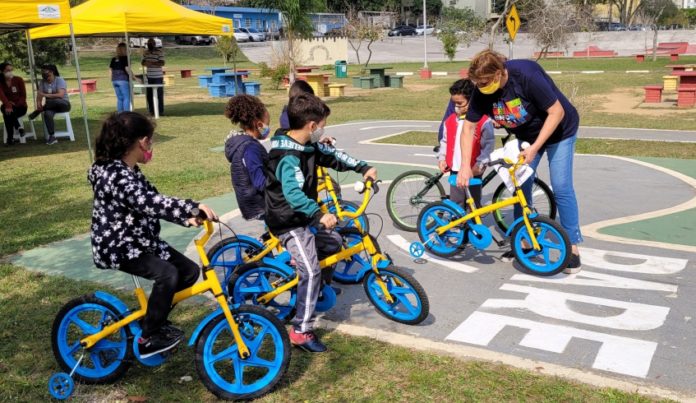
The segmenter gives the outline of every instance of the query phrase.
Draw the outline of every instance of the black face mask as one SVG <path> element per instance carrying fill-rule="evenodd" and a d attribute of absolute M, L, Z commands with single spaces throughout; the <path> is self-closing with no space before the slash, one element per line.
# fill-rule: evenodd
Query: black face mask
<path fill-rule="evenodd" d="M 149 51 L 154 51 L 155 47 L 155 45 L 149 44 L 148 43 L 147 47 Z"/>
<path fill-rule="evenodd" d="M 47 73 L 42 73 L 42 77 L 44 80 L 48 80 L 49 76 L 49 74 Z"/>

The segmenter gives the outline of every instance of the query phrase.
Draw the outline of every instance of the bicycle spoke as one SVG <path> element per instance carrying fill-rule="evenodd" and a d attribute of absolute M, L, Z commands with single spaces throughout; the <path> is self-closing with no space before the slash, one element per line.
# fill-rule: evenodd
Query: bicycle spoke
<path fill-rule="evenodd" d="M 276 366 L 276 364 L 270 361 L 261 358 L 257 356 L 253 356 L 245 360 L 242 365 L 244 366 L 259 367 L 265 368 L 272 369 Z"/>
<path fill-rule="evenodd" d="M 247 341 L 245 338 L 245 342 L 250 351 L 257 351 L 259 347 L 260 347 L 262 343 L 264 338 L 268 332 L 266 326 L 262 327 L 257 336 L 255 336 L 253 340 L 251 340 Z"/>
<path fill-rule="evenodd" d="M 231 346 L 219 353 L 211 356 L 210 363 L 213 364 L 225 359 L 231 358 L 235 354 L 237 354 L 238 349 L 236 344 Z"/>
<path fill-rule="evenodd" d="M 76 315 L 71 317 L 71 321 L 81 329 L 84 333 L 88 334 L 92 334 L 96 333 L 100 330 L 99 329 L 88 323 L 83 320 Z"/>
<path fill-rule="evenodd" d="M 393 306 L 395 308 L 400 304 L 406 308 L 412 316 L 418 313 L 417 307 L 413 306 L 409 300 L 405 298 L 397 296 L 397 300 L 395 302 Z"/>
<path fill-rule="evenodd" d="M 81 346 L 80 341 L 78 341 L 73 344 L 73 345 L 69 347 L 69 351 L 68 351 L 67 355 L 73 355 L 80 347 Z"/>
<path fill-rule="evenodd" d="M 98 351 L 105 350 L 117 350 L 121 348 L 121 344 L 110 340 L 105 339 L 101 339 L 97 344 L 92 347 L 92 350 Z"/>
<path fill-rule="evenodd" d="M 104 369 L 104 368 L 101 362 L 99 354 L 95 352 L 91 352 L 90 355 L 91 360 L 95 368 L 95 369 L 100 371 Z"/>

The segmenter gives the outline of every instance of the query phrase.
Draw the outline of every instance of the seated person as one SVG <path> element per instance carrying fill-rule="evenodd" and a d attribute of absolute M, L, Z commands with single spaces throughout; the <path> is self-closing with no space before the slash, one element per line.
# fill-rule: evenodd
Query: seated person
<path fill-rule="evenodd" d="M 467 79 L 460 79 L 450 87 L 451 101 L 455 108 L 455 112 L 449 115 L 445 121 L 442 137 L 438 153 L 439 167 L 443 173 L 449 172 L 456 176 L 457 172 L 452 171 L 452 167 L 459 167 L 461 163 L 461 156 L 460 139 L 462 135 L 464 120 L 475 86 L 473 82 Z M 474 138 L 471 161 L 472 170 L 475 177 L 480 179 L 485 169 L 485 163 L 489 160 L 489 156 L 495 145 L 494 127 L 492 121 L 488 116 L 484 116 L 477 124 Z M 466 195 L 464 190 L 456 186 L 450 186 L 450 199 L 466 208 Z M 469 186 L 469 191 L 477 206 L 481 207 L 481 197 L 482 185 Z"/>
<path fill-rule="evenodd" d="M 1 110 L 7 134 L 7 146 L 12 145 L 14 141 L 14 133 L 16 129 L 19 133 L 20 137 L 24 137 L 24 129 L 20 127 L 20 118 L 27 113 L 26 90 L 24 80 L 20 77 L 14 75 L 12 63 L 0 63 L 0 92 L 0 110 Z"/>
<path fill-rule="evenodd" d="M 44 123 L 48 133 L 47 144 L 52 145 L 57 143 L 55 136 L 55 128 L 54 117 L 56 113 L 70 112 L 71 106 L 68 96 L 66 82 L 59 74 L 57 67 L 51 64 L 42 66 L 42 79 L 39 83 L 39 89 L 36 101 L 36 110 L 29 115 L 29 119 L 35 119 L 39 114 L 43 113 Z"/>

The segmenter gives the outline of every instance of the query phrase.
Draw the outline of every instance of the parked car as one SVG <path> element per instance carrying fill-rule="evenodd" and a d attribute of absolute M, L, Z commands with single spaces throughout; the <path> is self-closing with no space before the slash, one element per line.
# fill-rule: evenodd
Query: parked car
<path fill-rule="evenodd" d="M 417 35 L 416 28 L 407 25 L 403 25 L 394 28 L 388 32 L 388 36 L 412 36 Z"/>
<path fill-rule="evenodd" d="M 212 36 L 204 35 L 183 35 L 179 36 L 175 36 L 175 42 L 179 44 L 200 45 L 208 45 L 213 44 L 215 40 Z"/>
<path fill-rule="evenodd" d="M 324 37 L 324 33 L 315 30 L 312 32 L 312 36 L 315 38 L 320 38 Z"/>
<path fill-rule="evenodd" d="M 434 27 L 430 25 L 425 26 L 421 25 L 417 27 L 416 30 L 417 35 L 422 35 L 425 33 L 424 32 L 428 35 L 432 35 L 434 31 Z"/>
<path fill-rule="evenodd" d="M 628 27 L 628 30 L 633 31 L 647 31 L 648 29 L 648 27 L 647 26 L 638 24 L 639 25 L 632 25 Z"/>
<path fill-rule="evenodd" d="M 237 42 L 249 42 L 250 38 L 248 34 L 247 33 L 242 31 L 241 28 L 235 28 L 234 31 L 234 35 Z"/>
<path fill-rule="evenodd" d="M 142 37 L 131 37 L 130 39 L 129 37 L 130 47 L 139 48 L 145 48 L 147 45 L 147 43 L 150 38 Z M 154 37 L 156 38 L 152 38 L 155 40 L 155 47 L 158 48 L 162 48 L 162 40 L 159 38 Z"/>
<path fill-rule="evenodd" d="M 334 28 L 332 29 L 327 31 L 324 35 L 326 37 L 342 37 L 346 36 L 346 32 L 345 28 Z"/>
<path fill-rule="evenodd" d="M 279 40 L 280 38 L 280 31 L 276 30 L 269 30 L 264 32 L 266 40 Z"/>
<path fill-rule="evenodd" d="M 266 37 L 264 33 L 257 30 L 253 28 L 238 28 L 241 32 L 245 33 L 248 37 L 249 41 L 254 42 L 261 42 L 266 40 Z"/>

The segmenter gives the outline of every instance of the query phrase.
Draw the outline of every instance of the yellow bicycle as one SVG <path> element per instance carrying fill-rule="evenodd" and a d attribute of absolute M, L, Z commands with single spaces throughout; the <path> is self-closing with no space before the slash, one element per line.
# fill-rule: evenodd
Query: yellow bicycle
<path fill-rule="evenodd" d="M 220 399 L 251 399 L 264 395 L 275 386 L 287 370 L 290 357 L 290 348 L 288 334 L 283 324 L 266 310 L 253 306 L 232 307 L 228 302 L 216 273 L 210 265 L 204 249 L 213 232 L 212 221 L 204 221 L 205 233 L 194 242 L 202 262 L 203 281 L 175 294 L 173 304 L 210 291 L 219 307 L 200 322 L 189 339 L 188 345 L 195 348 L 196 368 L 202 383 Z M 166 360 L 167 354 L 159 354 L 145 358 L 140 357 L 137 340 L 141 332 L 139 321 L 146 315 L 147 298 L 138 278 L 133 276 L 138 307 L 130 308 L 116 296 L 100 291 L 74 299 L 62 308 L 54 320 L 51 339 L 54 355 L 60 367 L 67 372 L 53 375 L 48 383 L 51 395 L 59 399 L 68 399 L 74 388 L 73 380 L 87 384 L 113 383 L 122 377 L 133 362 L 138 361 L 145 366 L 158 366 Z"/>
<path fill-rule="evenodd" d="M 529 206 L 516 176 L 516 172 L 524 163 L 523 156 L 516 162 L 506 159 L 491 161 L 489 165 L 508 170 L 515 190 L 512 197 L 477 209 L 467 189 L 467 200 L 468 212 L 456 203 L 447 199 L 427 205 L 420 213 L 417 223 L 417 231 L 421 242 L 411 243 L 410 250 L 413 257 L 421 257 L 426 250 L 440 257 L 450 257 L 458 253 L 467 242 L 480 250 L 487 248 L 494 240 L 489 228 L 482 224 L 482 217 L 503 208 L 519 205 L 523 215 L 516 219 L 507 231 L 515 258 L 524 268 L 535 274 L 550 276 L 565 270 L 570 258 L 571 248 L 568 236 L 561 226 L 550 218 L 538 214 Z M 473 178 L 469 184 L 473 185 L 480 184 L 480 179 Z M 452 175 L 449 180 L 456 181 L 456 176 Z"/>

